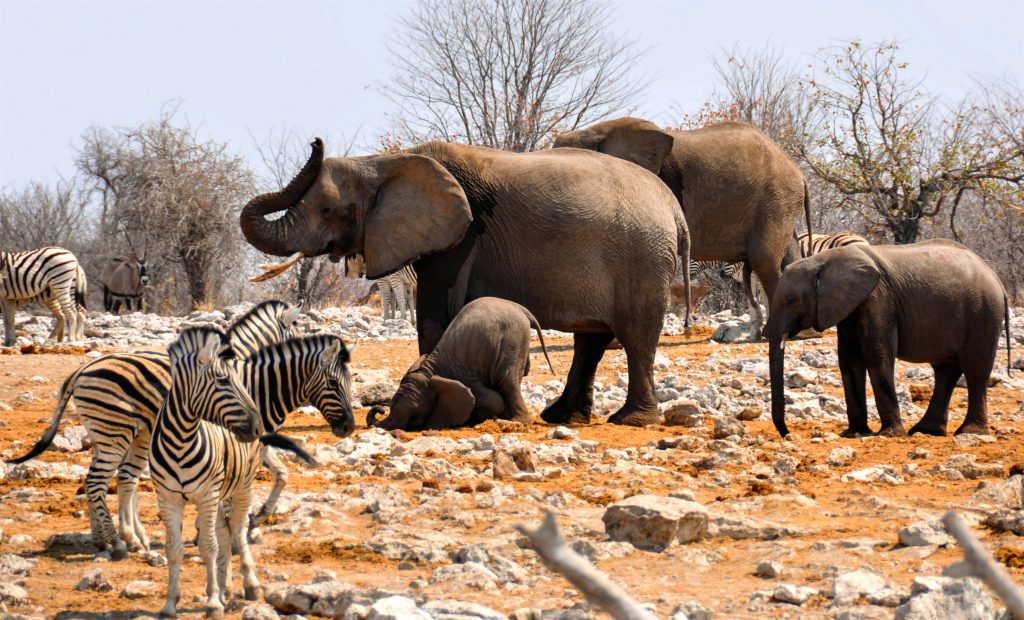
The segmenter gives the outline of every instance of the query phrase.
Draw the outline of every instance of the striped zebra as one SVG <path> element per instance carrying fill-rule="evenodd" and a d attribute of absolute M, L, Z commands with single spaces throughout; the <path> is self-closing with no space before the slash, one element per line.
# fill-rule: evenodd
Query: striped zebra
<path fill-rule="evenodd" d="M 22 305 L 35 302 L 46 305 L 55 316 L 55 323 L 49 338 L 58 340 L 81 340 L 84 336 L 87 283 L 86 276 L 74 254 L 60 247 L 47 247 L 23 252 L 0 252 L 0 304 L 4 317 L 5 336 L 4 341 L 5 346 L 13 346 L 16 340 L 15 319 L 15 310 Z"/>
<path fill-rule="evenodd" d="M 396 309 L 401 318 L 409 321 L 412 325 L 416 325 L 415 308 L 415 303 L 418 280 L 415 270 L 410 265 L 406 265 L 397 271 L 374 281 L 381 298 L 383 319 L 387 320 L 396 318 Z M 365 277 L 365 267 L 362 255 L 357 254 L 345 258 L 345 270 L 348 277 L 356 278 Z"/>
<path fill-rule="evenodd" d="M 148 459 L 161 517 L 165 526 L 169 578 L 166 601 L 160 615 L 175 618 L 180 597 L 180 575 L 183 558 L 182 519 L 185 506 L 189 503 L 197 505 L 198 544 L 207 575 L 207 616 L 223 619 L 226 594 L 230 591 L 232 541 L 238 550 L 245 600 L 256 600 L 261 597 L 260 585 L 245 533 L 253 484 L 265 444 L 294 450 L 310 464 L 313 460 L 292 441 L 278 435 L 267 435 L 256 404 L 250 396 L 240 373 L 241 366 L 221 357 L 222 351 L 229 346 L 226 334 L 215 328 L 193 327 L 183 331 L 168 349 L 172 381 L 156 420 Z"/>
<path fill-rule="evenodd" d="M 128 550 L 148 549 L 149 542 L 138 514 L 136 492 L 138 479 L 146 465 L 153 423 L 170 386 L 169 360 L 166 352 L 158 351 L 107 354 L 83 366 L 65 380 L 49 428 L 28 453 L 8 462 L 21 463 L 41 454 L 52 442 L 67 404 L 72 398 L 93 445 L 93 458 L 85 483 L 93 536 L 100 549 L 110 546 L 112 558 L 123 558 Z M 298 310 L 280 301 L 266 301 L 255 306 L 236 321 L 226 333 L 236 358 L 247 358 L 260 352 L 262 347 L 293 337 Z M 274 487 L 267 503 L 275 502 L 287 480 L 287 469 L 271 451 L 266 451 L 265 464 L 274 476 Z M 322 409 L 336 435 L 344 436 L 350 433 L 350 417 L 327 401 Z M 117 485 L 119 521 L 117 534 L 106 501 L 107 488 L 115 470 L 119 476 Z M 266 410 L 265 428 L 277 429 L 288 411 L 279 408 Z M 333 371 L 330 378 L 340 380 L 345 377 L 344 373 Z M 274 505 L 265 505 L 260 513 L 272 513 Z"/>
<path fill-rule="evenodd" d="M 814 234 L 810 235 L 805 232 L 797 236 L 801 257 L 808 257 L 826 250 L 853 244 L 868 244 L 869 242 L 863 237 L 854 233 L 848 232 L 825 235 Z M 731 262 L 721 261 L 700 261 L 690 260 L 690 277 L 694 280 L 700 272 L 710 270 L 718 270 L 722 277 L 739 280 L 742 275 L 744 261 Z"/>

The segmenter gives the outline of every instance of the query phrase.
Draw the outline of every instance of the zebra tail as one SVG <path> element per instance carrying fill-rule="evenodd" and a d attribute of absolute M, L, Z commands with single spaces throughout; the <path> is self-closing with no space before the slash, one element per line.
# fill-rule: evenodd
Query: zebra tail
<path fill-rule="evenodd" d="M 1007 297 L 1004 292 L 1004 317 L 1006 333 L 1007 363 L 1007 375 L 1012 377 L 1011 346 L 1011 339 L 1010 316 L 1009 306 Z"/>
<path fill-rule="evenodd" d="M 83 310 L 87 310 L 86 300 L 87 290 L 87 283 L 84 272 L 80 272 L 76 278 L 75 297 L 76 304 Z"/>
<path fill-rule="evenodd" d="M 541 328 L 536 318 L 528 310 L 527 313 L 531 325 L 536 331 L 542 347 L 542 351 L 547 362 L 552 375 L 556 375 L 554 369 L 547 352 Z"/>
<path fill-rule="evenodd" d="M 276 433 L 268 433 L 260 436 L 260 442 L 267 446 L 281 449 L 292 452 L 297 455 L 299 459 L 308 466 L 313 467 L 318 466 L 318 462 L 292 438 Z"/>
<path fill-rule="evenodd" d="M 86 364 L 67 378 L 62 385 L 60 396 L 49 427 L 28 453 L 23 456 L 5 460 L 10 464 L 19 464 L 32 459 L 44 452 L 51 444 L 57 432 L 64 412 L 74 390 L 77 379 L 82 372 L 90 364 Z"/>

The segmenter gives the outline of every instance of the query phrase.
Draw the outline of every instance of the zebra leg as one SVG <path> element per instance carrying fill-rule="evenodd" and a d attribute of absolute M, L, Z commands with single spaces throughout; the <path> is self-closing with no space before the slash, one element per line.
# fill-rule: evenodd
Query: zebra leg
<path fill-rule="evenodd" d="M 200 555 L 206 568 L 207 580 L 207 593 L 206 616 L 214 620 L 221 620 L 224 616 L 224 605 L 221 599 L 217 568 L 219 549 L 217 534 L 218 512 L 220 508 L 219 493 L 214 489 L 210 489 L 205 497 L 197 498 L 199 535 L 198 538 Z"/>
<path fill-rule="evenodd" d="M 394 284 L 396 284 L 394 295 L 398 310 L 397 315 L 403 320 L 408 320 L 407 315 L 407 306 L 406 291 L 405 287 L 400 280 Z"/>
<path fill-rule="evenodd" d="M 112 559 L 119 560 L 127 557 L 127 546 L 117 535 L 106 499 L 109 483 L 115 470 L 124 458 L 124 451 L 118 443 L 106 446 L 96 443 L 93 448 L 93 459 L 86 477 L 85 486 L 89 507 L 90 522 L 95 544 L 102 550 L 109 546 Z"/>
<path fill-rule="evenodd" d="M 217 563 L 217 577 L 221 603 L 225 604 L 231 597 L 232 572 L 231 567 L 231 538 L 228 525 L 228 514 L 231 504 L 230 500 L 219 504 L 216 520 L 216 535 L 218 546 Z"/>
<path fill-rule="evenodd" d="M 390 286 L 384 279 L 378 280 L 378 289 L 381 299 L 383 315 L 382 319 L 387 320 L 394 317 L 392 315 L 391 298 L 391 291 Z"/>
<path fill-rule="evenodd" d="M 246 600 L 259 600 L 263 598 L 263 592 L 257 576 L 255 564 L 248 545 L 246 523 L 251 502 L 252 493 L 251 482 L 238 490 L 231 504 L 231 508 L 227 516 L 230 533 L 238 552 L 243 582 L 243 595 Z"/>
<path fill-rule="evenodd" d="M 761 338 L 761 331 L 763 322 L 763 318 L 757 298 L 753 291 L 752 280 L 752 269 L 748 262 L 743 262 L 743 283 L 745 295 L 749 305 L 752 309 L 753 317 L 749 338 L 750 342 L 758 342 Z"/>
<path fill-rule="evenodd" d="M 149 541 L 139 515 L 137 500 L 137 492 L 138 480 L 147 465 L 150 437 L 150 433 L 144 431 L 137 434 L 129 449 L 127 458 L 118 468 L 118 479 L 117 488 L 119 507 L 119 529 L 120 537 L 126 544 L 130 551 L 149 550 Z"/>
<path fill-rule="evenodd" d="M 4 325 L 4 346 L 14 346 L 16 341 L 15 320 L 15 304 L 11 301 L 5 300 L 0 303 L 0 308 L 2 308 Z"/>
<path fill-rule="evenodd" d="M 66 321 L 60 304 L 55 295 L 45 303 L 51 311 L 55 318 L 53 330 L 48 338 L 59 342 L 65 340 Z"/>
<path fill-rule="evenodd" d="M 274 478 L 274 483 L 268 496 L 258 512 L 250 518 L 248 529 L 250 530 L 263 524 L 276 510 L 276 505 L 289 477 L 288 469 L 284 464 L 269 447 L 262 446 L 262 462 L 265 467 L 270 470 Z"/>
<path fill-rule="evenodd" d="M 162 521 L 165 525 L 166 552 L 168 563 L 168 584 L 165 604 L 160 613 L 164 617 L 177 617 L 176 606 L 180 599 L 180 575 L 184 554 L 184 547 L 182 539 L 182 517 L 185 505 L 185 499 L 181 495 L 170 493 L 162 494 L 158 493 L 158 502 Z"/>

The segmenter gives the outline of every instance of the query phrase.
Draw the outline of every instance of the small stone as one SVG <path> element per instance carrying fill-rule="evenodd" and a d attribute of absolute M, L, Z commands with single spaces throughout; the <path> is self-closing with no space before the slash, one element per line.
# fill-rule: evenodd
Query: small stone
<path fill-rule="evenodd" d="M 100 592 L 108 592 L 113 589 L 112 585 L 104 578 L 100 569 L 95 569 L 88 572 L 84 575 L 76 586 L 76 590 L 82 591 L 89 590 Z"/>
<path fill-rule="evenodd" d="M 263 602 L 254 602 L 248 604 L 243 611 L 241 616 L 243 620 L 277 620 L 281 617 L 270 604 Z"/>
<path fill-rule="evenodd" d="M 909 451 L 908 458 L 915 460 L 920 459 L 925 459 L 929 458 L 930 454 L 928 450 L 922 447 L 917 447 Z"/>
<path fill-rule="evenodd" d="M 651 495 L 637 495 L 617 502 L 607 508 L 602 518 L 607 533 L 612 540 L 628 542 L 641 549 L 661 552 L 674 542 L 686 543 L 701 539 L 707 530 L 708 516 L 706 508 L 698 503 L 675 498 Z"/>
<path fill-rule="evenodd" d="M 786 379 L 786 386 L 792 388 L 802 388 L 818 381 L 818 373 L 809 369 L 798 369 L 791 372 Z"/>
<path fill-rule="evenodd" d="M 862 596 L 882 590 L 886 585 L 885 579 L 878 574 L 864 570 L 858 570 L 839 575 L 834 579 L 832 594 L 837 605 L 844 606 L 851 604 Z"/>
<path fill-rule="evenodd" d="M 367 611 L 366 620 L 432 620 L 430 614 L 418 608 L 414 600 L 403 596 L 394 595 L 379 599 L 372 604 Z"/>
<path fill-rule="evenodd" d="M 857 452 L 853 447 L 847 446 L 841 446 L 831 450 L 827 458 L 827 463 L 833 467 L 843 467 L 852 463 L 857 456 Z"/>
<path fill-rule="evenodd" d="M 146 580 L 135 580 L 126 584 L 120 595 L 122 598 L 131 599 L 139 599 L 154 596 L 157 591 L 157 585 L 154 581 Z"/>
<path fill-rule="evenodd" d="M 763 560 L 758 563 L 755 572 L 756 576 L 764 578 L 772 579 L 780 577 L 783 573 L 784 568 L 780 562 L 767 560 Z"/>
<path fill-rule="evenodd" d="M 703 424 L 704 418 L 704 413 L 699 403 L 694 400 L 678 400 L 668 404 L 664 411 L 664 416 L 665 424 L 671 426 L 683 426 L 693 428 Z"/>
<path fill-rule="evenodd" d="M 994 614 L 994 606 L 991 598 L 977 579 L 969 578 L 958 579 L 943 577 L 916 577 L 911 587 L 911 597 L 906 603 L 898 607 L 895 612 L 895 620 L 972 620 L 978 618 L 992 618 Z"/>
<path fill-rule="evenodd" d="M 751 421 L 760 418 L 762 414 L 762 409 L 758 406 L 748 406 L 741 410 L 736 417 L 742 421 Z"/>
<path fill-rule="evenodd" d="M 28 593 L 24 588 L 14 583 L 0 583 L 0 603 L 13 606 L 20 606 L 27 605 L 29 601 Z"/>
<path fill-rule="evenodd" d="M 558 426 L 550 432 L 548 436 L 552 439 L 575 439 L 579 437 L 579 433 L 571 428 L 563 426 Z"/>
<path fill-rule="evenodd" d="M 797 605 L 802 605 L 818 592 L 815 588 L 790 584 L 780 584 L 773 589 L 771 599 L 777 601 Z"/>
<path fill-rule="evenodd" d="M 746 429 L 743 423 L 734 418 L 724 417 L 715 420 L 713 436 L 717 439 L 722 439 L 734 436 L 742 436 L 746 435 Z"/>
<path fill-rule="evenodd" d="M 899 542 L 905 546 L 929 546 L 934 545 L 943 546 L 953 543 L 952 539 L 939 519 L 933 519 L 912 524 L 900 529 L 898 533 Z"/>
<path fill-rule="evenodd" d="M 523 472 L 532 473 L 538 470 L 537 458 L 531 446 L 520 444 L 512 446 L 504 446 L 500 445 L 493 451 L 493 475 L 495 479 L 508 479 Z"/>

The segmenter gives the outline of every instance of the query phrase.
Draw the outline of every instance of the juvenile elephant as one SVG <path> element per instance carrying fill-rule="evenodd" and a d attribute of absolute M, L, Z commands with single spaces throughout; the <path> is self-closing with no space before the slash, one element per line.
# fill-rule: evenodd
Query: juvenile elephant
<path fill-rule="evenodd" d="M 546 422 L 590 422 L 595 369 L 613 336 L 621 341 L 628 359 L 629 382 L 626 403 L 609 421 L 640 426 L 658 420 L 658 410 L 653 388 L 652 368 L 677 257 L 689 258 L 689 238 L 685 222 L 669 189 L 652 173 L 626 161 L 596 153 L 564 149 L 530 153 L 510 153 L 482 147 L 430 142 L 393 155 L 323 159 L 323 142 L 317 138 L 307 164 L 282 191 L 256 197 L 243 208 L 239 221 L 246 239 L 260 251 L 276 255 L 330 255 L 334 259 L 362 253 L 368 278 L 377 279 L 411 263 L 418 277 L 420 293 L 416 299 L 420 354 L 432 352 L 449 324 L 467 302 L 486 296 L 502 297 L 526 306 L 543 327 L 574 332 L 574 357 L 563 394 L 542 413 Z M 268 221 L 267 214 L 286 210 L 284 216 Z"/>
<path fill-rule="evenodd" d="M 837 324 L 839 361 L 850 424 L 843 437 L 871 435 L 867 420 L 865 372 L 869 375 L 882 425 L 879 435 L 904 435 L 894 383 L 895 359 L 932 364 L 936 384 L 925 415 L 909 432 L 945 436 L 950 397 L 960 376 L 965 374 L 968 388 L 968 412 L 957 432 L 987 434 L 987 386 L 997 352 L 1002 324 L 1006 325 L 1008 354 L 1010 349 L 1008 304 L 1001 281 L 983 260 L 961 244 L 945 240 L 935 240 L 897 246 L 853 245 L 825 251 L 787 266 L 773 298 L 766 332 L 769 340 L 773 423 L 781 435 L 789 434 L 784 419 L 783 366 L 785 340 L 809 326 L 821 331 Z"/>
<path fill-rule="evenodd" d="M 801 257 L 793 237 L 800 214 L 804 214 L 809 233 L 811 229 L 809 201 L 803 175 L 794 162 L 763 132 L 746 123 L 724 122 L 693 130 L 667 130 L 643 119 L 626 117 L 598 123 L 587 128 L 558 134 L 555 149 L 566 147 L 593 150 L 631 161 L 657 174 L 672 191 L 684 213 L 691 239 L 691 258 L 703 261 L 745 262 L 744 279 L 746 293 L 756 315 L 754 337 L 760 338 L 761 316 L 750 282 L 750 271 L 756 274 L 770 299 L 785 264 Z"/>
<path fill-rule="evenodd" d="M 551 368 L 539 323 L 527 309 L 516 303 L 492 297 L 483 297 L 468 303 L 455 318 L 431 353 L 420 357 L 407 372 L 393 398 L 389 417 L 379 423 L 372 417 L 368 422 L 389 429 L 416 430 L 452 428 L 476 424 L 492 418 L 510 419 L 526 424 L 531 423 L 531 414 L 520 392 L 521 379 L 529 373 L 529 345 L 531 328 L 536 329 L 546 359 Z"/>

